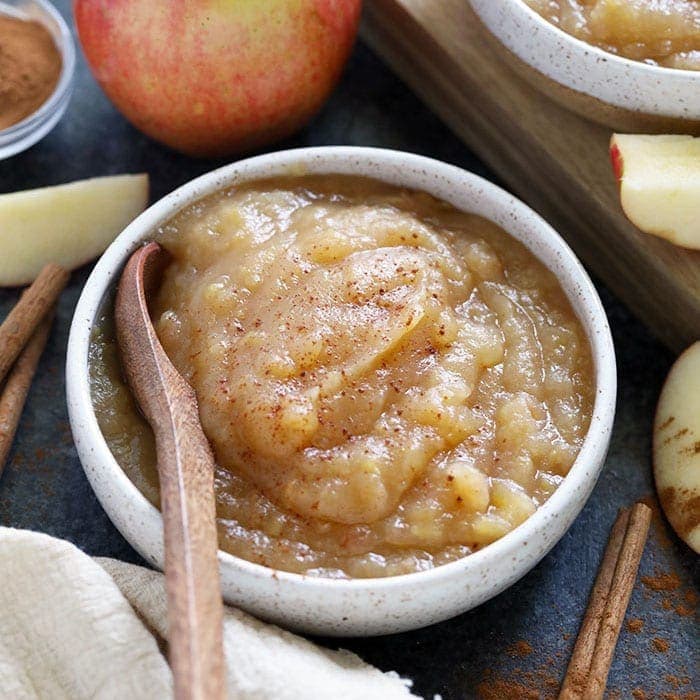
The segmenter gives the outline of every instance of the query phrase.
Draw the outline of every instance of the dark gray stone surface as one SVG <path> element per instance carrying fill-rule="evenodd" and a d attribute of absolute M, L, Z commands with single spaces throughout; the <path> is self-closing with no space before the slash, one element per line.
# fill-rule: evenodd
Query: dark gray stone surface
<path fill-rule="evenodd" d="M 428 696 L 438 692 L 445 698 L 552 697 L 563 673 L 616 509 L 653 493 L 650 459 L 650 426 L 659 389 L 673 358 L 602 286 L 598 285 L 612 325 L 618 356 L 620 386 L 616 425 L 606 468 L 590 501 L 565 537 L 533 572 L 495 599 L 456 619 L 416 632 L 382 638 L 322 641 L 352 649 L 377 666 L 413 678 L 416 692 Z M 38 530 L 70 540 L 90 554 L 116 557 L 137 562 L 139 558 L 108 520 L 86 482 L 72 442 L 64 400 L 64 354 L 72 311 L 89 270 L 77 271 L 62 298 L 49 347 L 39 368 L 8 465 L 0 481 L 0 524 Z M 637 584 L 627 618 L 643 620 L 640 632 L 623 629 L 609 680 L 609 696 L 641 697 L 688 696 L 697 687 L 698 650 L 696 621 L 689 615 L 697 589 L 697 558 L 677 539 L 657 512 L 642 564 L 642 576 L 653 577 Z M 153 200 L 220 163 L 193 160 L 164 149 L 134 130 L 113 108 L 95 84 L 80 55 L 73 100 L 64 119 L 47 138 L 27 152 L 0 163 L 0 193 L 110 173 L 148 171 L 151 175 Z M 374 145 L 417 152 L 454 163 L 494 180 L 493 176 L 363 45 L 358 46 L 331 101 L 304 132 L 277 147 L 334 144 Z M 18 298 L 17 290 L 1 290 L 0 319 Z M 679 585 L 671 590 L 655 590 L 649 584 L 662 584 L 659 574 L 676 574 Z M 68 17 L 69 1 L 63 0 L 56 3 Z"/>

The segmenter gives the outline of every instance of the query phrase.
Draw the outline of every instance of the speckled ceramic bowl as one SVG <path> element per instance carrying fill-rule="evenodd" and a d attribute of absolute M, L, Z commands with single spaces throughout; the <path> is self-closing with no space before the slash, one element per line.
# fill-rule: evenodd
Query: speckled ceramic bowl
<path fill-rule="evenodd" d="M 329 635 L 370 635 L 401 631 L 428 625 L 471 609 L 508 587 L 532 568 L 563 535 L 584 505 L 602 468 L 612 427 L 616 392 L 615 358 L 609 328 L 601 303 L 584 269 L 557 233 L 525 205 L 491 183 L 451 165 L 415 155 L 371 148 L 326 147 L 277 152 L 241 161 L 199 177 L 156 203 L 129 225 L 100 259 L 84 288 L 73 318 L 67 357 L 67 389 L 70 418 L 77 449 L 88 478 L 107 514 L 126 539 L 151 563 L 163 567 L 161 514 L 143 497 L 115 461 L 99 429 L 90 396 L 88 354 L 91 334 L 104 299 L 113 288 L 131 251 L 151 237 L 156 228 L 184 206 L 219 189 L 249 179 L 301 172 L 355 174 L 375 177 L 391 183 L 426 191 L 462 209 L 490 218 L 520 240 L 557 275 L 588 335 L 594 360 L 597 391 L 591 427 L 571 471 L 549 501 L 518 528 L 477 553 L 429 571 L 378 579 L 332 580 L 277 571 L 219 552 L 224 599 L 263 618 L 294 629 Z"/>
<path fill-rule="evenodd" d="M 540 16 L 522 0 L 468 0 L 488 32 L 499 42 L 494 42 L 505 61 L 534 86 L 562 105 L 593 120 L 619 131 L 673 133 L 700 133 L 700 71 L 680 70 L 651 65 L 618 56 L 586 43 L 566 33 Z"/>

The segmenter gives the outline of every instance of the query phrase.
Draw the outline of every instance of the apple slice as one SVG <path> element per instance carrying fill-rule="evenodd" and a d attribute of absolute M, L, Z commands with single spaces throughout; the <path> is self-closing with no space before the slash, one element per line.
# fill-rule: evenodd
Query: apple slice
<path fill-rule="evenodd" d="M 700 249 L 700 138 L 680 135 L 629 135 L 613 134 L 610 144 L 610 154 L 615 175 L 619 181 L 622 207 L 627 217 L 642 231 L 664 238 L 675 244 L 689 248 Z"/>
<path fill-rule="evenodd" d="M 0 195 L 0 286 L 13 286 L 26 284 L 32 281 L 47 262 L 53 261 L 69 269 L 73 269 L 100 255 L 117 235 L 147 205 L 149 185 L 147 174 L 101 177 L 67 184 Z"/>
<path fill-rule="evenodd" d="M 656 412 L 653 436 L 653 457 L 656 486 L 660 501 L 668 519 L 679 536 L 695 551 L 700 553 L 700 341 L 697 341 L 680 356 L 673 366 L 662 389 Z"/>

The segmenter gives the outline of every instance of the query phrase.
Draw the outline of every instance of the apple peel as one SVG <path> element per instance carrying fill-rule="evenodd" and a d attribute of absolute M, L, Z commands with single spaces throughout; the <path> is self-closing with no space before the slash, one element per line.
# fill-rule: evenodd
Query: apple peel
<path fill-rule="evenodd" d="M 655 481 L 660 502 L 669 521 L 679 536 L 695 551 L 700 553 L 700 341 L 697 341 L 680 356 L 671 369 L 661 392 L 655 417 L 653 435 L 653 457 Z"/>
<path fill-rule="evenodd" d="M 74 269 L 99 256 L 114 239 L 146 206 L 148 201 L 149 183 L 147 174 L 98 177 L 56 186 L 22 191 L 0 195 L 0 286 L 17 286 L 32 282 L 46 263 L 54 262 L 68 269 Z"/>
<path fill-rule="evenodd" d="M 700 138 L 682 135 L 637 135 L 613 134 L 610 143 L 610 156 L 614 173 L 619 183 L 621 204 L 628 219 L 642 231 L 665 239 L 677 245 L 692 249 L 700 249 Z"/>

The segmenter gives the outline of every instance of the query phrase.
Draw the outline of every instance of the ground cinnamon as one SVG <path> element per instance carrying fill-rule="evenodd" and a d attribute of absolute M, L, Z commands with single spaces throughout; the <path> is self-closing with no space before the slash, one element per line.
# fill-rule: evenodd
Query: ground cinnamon
<path fill-rule="evenodd" d="M 640 633 L 642 629 L 644 624 L 642 619 L 637 618 L 633 618 L 628 621 L 626 625 L 628 631 L 635 634 Z"/>
<path fill-rule="evenodd" d="M 37 110 L 51 95 L 58 81 L 62 66 L 61 56 L 49 31 L 40 22 L 21 19 L 0 13 L 0 129 L 5 129 L 22 120 Z"/>
<path fill-rule="evenodd" d="M 642 583 L 648 588 L 655 591 L 673 591 L 681 587 L 681 581 L 678 575 L 674 572 L 670 572 L 666 573 L 658 571 L 656 576 L 645 576 L 641 577 Z"/>
<path fill-rule="evenodd" d="M 653 646 L 655 651 L 661 653 L 667 653 L 670 647 L 669 642 L 663 638 L 655 637 L 652 641 Z"/>

